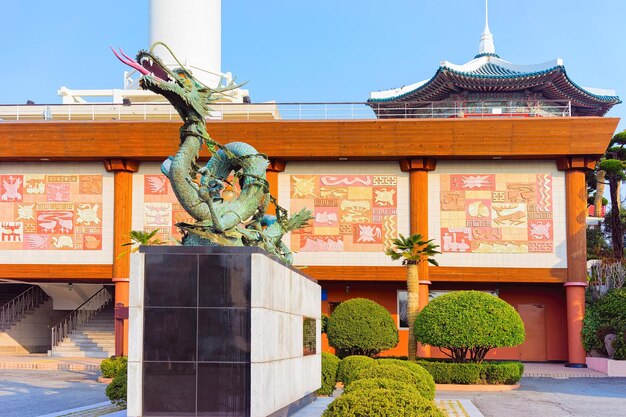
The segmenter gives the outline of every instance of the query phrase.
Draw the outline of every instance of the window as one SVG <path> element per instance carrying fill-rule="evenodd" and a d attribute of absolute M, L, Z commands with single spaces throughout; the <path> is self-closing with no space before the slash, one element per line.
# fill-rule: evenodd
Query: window
<path fill-rule="evenodd" d="M 408 321 L 407 298 L 407 290 L 397 290 L 397 302 L 398 324 L 398 329 L 408 329 Z M 449 293 L 454 290 L 437 290 L 435 291 L 429 291 L 429 301 L 434 299 L 442 295 Z M 486 290 L 482 292 L 485 292 L 494 296 L 498 297 L 498 291 Z"/>

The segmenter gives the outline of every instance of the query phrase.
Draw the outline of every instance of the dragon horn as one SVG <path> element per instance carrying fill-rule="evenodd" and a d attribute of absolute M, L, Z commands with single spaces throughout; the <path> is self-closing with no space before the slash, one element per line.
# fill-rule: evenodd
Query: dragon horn
<path fill-rule="evenodd" d="M 125 56 L 124 57 L 120 56 L 116 50 L 112 47 L 110 47 L 116 57 L 123 63 L 133 68 L 141 73 L 141 74 L 146 75 L 150 74 L 150 72 L 140 65 L 129 58 L 120 50 L 121 54 Z"/>

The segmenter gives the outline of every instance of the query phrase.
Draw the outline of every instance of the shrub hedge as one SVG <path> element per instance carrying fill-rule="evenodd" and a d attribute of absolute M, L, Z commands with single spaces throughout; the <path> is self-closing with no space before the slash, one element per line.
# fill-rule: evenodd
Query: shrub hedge
<path fill-rule="evenodd" d="M 100 369 L 104 378 L 113 378 L 119 373 L 122 368 L 126 366 L 128 358 L 124 356 L 113 356 L 103 360 L 100 365 Z"/>
<path fill-rule="evenodd" d="M 437 407 L 433 401 L 425 399 L 411 391 L 407 390 L 377 389 L 362 389 L 344 394 L 332 402 L 324 412 L 322 417 L 355 417 L 374 416 L 397 417 L 445 417 L 445 414 Z"/>
<path fill-rule="evenodd" d="M 113 379 L 113 380 L 106 388 L 105 393 L 112 403 L 122 407 L 126 407 L 127 399 L 127 364 L 128 363 L 124 362 L 117 375 Z"/>
<path fill-rule="evenodd" d="M 626 360 L 626 351 L 623 336 L 626 331 L 626 287 L 609 291 L 608 293 L 587 307 L 583 323 L 582 336 L 583 346 L 588 353 L 594 349 L 606 354 L 604 342 L 604 337 L 609 334 L 613 333 L 619 336 L 614 345 L 616 349 L 614 359 Z"/>
<path fill-rule="evenodd" d="M 502 384 L 511 385 L 517 383 L 522 377 L 524 366 L 521 362 L 484 362 L 480 364 L 474 363 L 461 363 L 421 360 L 416 362 L 427 370 L 432 376 L 435 382 L 441 384 Z"/>
<path fill-rule="evenodd" d="M 398 342 L 398 331 L 390 313 L 382 306 L 370 300 L 361 298 L 356 298 L 345 301 L 336 307 L 327 323 L 327 333 L 329 345 L 335 348 L 337 355 L 341 358 L 351 355 L 358 355 L 373 356 L 381 351 L 395 347 Z"/>
<path fill-rule="evenodd" d="M 376 378 L 385 378 L 409 383 L 419 389 L 418 382 L 419 384 L 419 379 L 408 369 L 402 366 L 393 364 L 375 364 L 365 368 L 359 372 L 356 380 Z"/>
<path fill-rule="evenodd" d="M 337 372 L 340 361 L 341 360 L 331 353 L 326 352 L 322 352 L 322 359 L 321 363 L 322 367 L 322 383 L 321 388 L 317 391 L 318 395 L 330 395 L 333 393 L 337 379 Z"/>
<path fill-rule="evenodd" d="M 337 380 L 342 382 L 346 386 L 350 384 L 354 380 L 358 379 L 358 373 L 363 369 L 375 364 L 375 360 L 369 357 L 360 355 L 354 355 L 343 358 L 339 364 L 337 375 Z"/>
<path fill-rule="evenodd" d="M 381 365 L 390 364 L 401 366 L 409 370 L 413 374 L 416 379 L 416 388 L 424 398 L 433 400 L 435 396 L 435 382 L 431 374 L 423 367 L 416 363 L 405 360 L 395 359 L 385 359 L 387 358 L 377 360 L 377 364 Z"/>
<path fill-rule="evenodd" d="M 418 315 L 414 325 L 414 331 L 417 340 L 422 343 L 448 350 L 453 359 L 457 362 L 465 362 L 467 353 L 471 362 L 482 362 L 487 352 L 492 348 L 518 345 L 524 342 L 525 332 L 523 323 L 519 315 L 511 305 L 492 295 L 478 291 L 455 291 L 432 300 Z"/>
<path fill-rule="evenodd" d="M 354 381 L 343 390 L 344 394 L 359 390 L 370 390 L 382 388 L 391 390 L 412 392 L 416 395 L 421 395 L 415 386 L 403 381 L 398 381 L 387 378 L 371 378 L 367 379 L 361 379 Z"/>

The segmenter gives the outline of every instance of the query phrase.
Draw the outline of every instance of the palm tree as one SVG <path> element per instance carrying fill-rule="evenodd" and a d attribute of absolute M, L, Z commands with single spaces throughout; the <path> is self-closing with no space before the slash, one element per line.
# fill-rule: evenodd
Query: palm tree
<path fill-rule="evenodd" d="M 414 234 L 408 237 L 400 236 L 392 241 L 393 246 L 385 251 L 386 255 L 390 256 L 393 261 L 402 259 L 402 264 L 407 266 L 407 308 L 409 328 L 409 337 L 408 356 L 409 360 L 415 360 L 416 356 L 416 341 L 413 329 L 415 320 L 419 311 L 419 287 L 418 266 L 421 262 L 425 261 L 438 267 L 438 263 L 432 257 L 440 252 L 436 250 L 439 246 L 432 243 L 433 240 L 424 241 L 420 234 Z"/>
<path fill-rule="evenodd" d="M 159 229 L 156 229 L 151 232 L 139 231 L 134 230 L 129 233 L 129 237 L 131 241 L 123 244 L 120 246 L 130 246 L 132 247 L 130 251 L 124 251 L 119 254 L 118 257 L 122 257 L 129 252 L 134 253 L 139 251 L 140 246 L 149 245 L 163 245 L 169 243 L 167 242 L 155 237 L 155 236 L 159 231 Z"/>

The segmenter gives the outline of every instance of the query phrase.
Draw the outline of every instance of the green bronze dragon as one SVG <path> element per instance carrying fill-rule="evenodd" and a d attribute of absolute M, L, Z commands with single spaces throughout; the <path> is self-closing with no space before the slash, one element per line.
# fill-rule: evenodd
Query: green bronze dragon
<path fill-rule="evenodd" d="M 180 67 L 171 71 L 152 52 L 157 45 L 162 45 L 177 59 L 165 44 L 158 42 L 152 46 L 150 52 L 141 50 L 134 61 L 121 51 L 112 50 L 118 59 L 142 74 L 138 84 L 143 88 L 164 96 L 176 110 L 184 122 L 180 130 L 180 144 L 176 155 L 168 158 L 161 166 L 161 171 L 170 180 L 174 193 L 182 206 L 196 222 L 176 224 L 183 233 L 182 244 L 189 246 L 258 246 L 279 257 L 289 264 L 293 263 L 293 254 L 282 241 L 284 233 L 304 227 L 312 217 L 309 210 L 304 209 L 289 218 L 287 213 L 270 194 L 266 174 L 269 163 L 267 156 L 257 152 L 252 146 L 241 142 L 233 142 L 222 145 L 213 140 L 207 132 L 205 122 L 210 103 L 217 100 L 226 92 L 240 87 L 233 82 L 213 89 L 201 83 L 177 60 Z M 239 183 L 241 192 L 237 198 L 227 201 L 220 196 L 232 175 Z M 196 163 L 204 143 L 213 155 L 205 166 L 201 167 Z M 276 206 L 276 216 L 265 214 L 270 204 Z"/>

